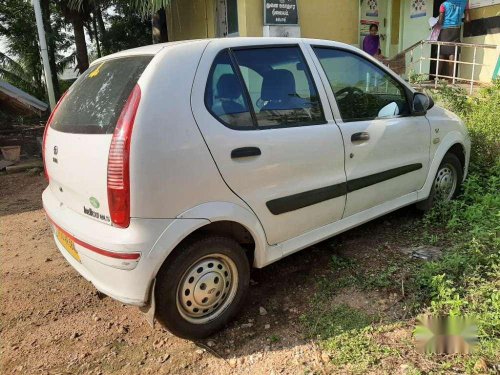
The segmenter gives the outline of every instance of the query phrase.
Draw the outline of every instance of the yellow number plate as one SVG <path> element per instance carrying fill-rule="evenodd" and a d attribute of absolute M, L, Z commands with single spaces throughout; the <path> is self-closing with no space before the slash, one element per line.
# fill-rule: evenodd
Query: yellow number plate
<path fill-rule="evenodd" d="M 78 253 L 75 248 L 74 243 L 75 242 L 62 232 L 62 231 L 58 230 L 57 233 L 57 237 L 59 241 L 62 245 L 68 252 L 71 256 L 72 256 L 79 262 L 81 261 Z"/>

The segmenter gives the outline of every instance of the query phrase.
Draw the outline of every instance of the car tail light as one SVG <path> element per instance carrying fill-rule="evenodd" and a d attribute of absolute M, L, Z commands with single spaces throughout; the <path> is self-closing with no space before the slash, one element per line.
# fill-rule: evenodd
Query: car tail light
<path fill-rule="evenodd" d="M 130 189 L 129 166 L 130 145 L 133 126 L 138 106 L 139 106 L 141 95 L 140 86 L 136 85 L 129 96 L 123 108 L 119 118 L 112 138 L 108 159 L 107 181 L 108 201 L 111 219 L 116 226 L 124 228 L 128 227 L 130 223 Z"/>
<path fill-rule="evenodd" d="M 59 106 L 63 100 L 66 95 L 67 91 L 60 97 L 60 98 L 56 105 L 52 111 L 46 124 L 44 131 L 42 143 L 42 159 L 43 161 L 45 178 L 49 181 L 49 177 L 46 165 L 45 156 L 45 148 L 47 136 L 48 129 Z"/>

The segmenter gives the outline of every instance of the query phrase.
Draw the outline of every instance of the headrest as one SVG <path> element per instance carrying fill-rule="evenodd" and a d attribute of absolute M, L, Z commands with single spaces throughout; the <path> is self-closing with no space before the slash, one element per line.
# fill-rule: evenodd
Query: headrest
<path fill-rule="evenodd" d="M 263 81 L 261 95 L 261 99 L 265 101 L 280 100 L 286 100 L 291 97 L 296 96 L 296 88 L 295 79 L 293 75 L 290 71 L 282 69 L 278 69 L 267 72 L 263 75 Z"/>
<path fill-rule="evenodd" d="M 241 95 L 241 90 L 239 82 L 237 78 L 234 74 L 223 74 L 219 79 L 217 83 L 217 89 L 218 97 L 221 98 L 233 100 L 239 98 Z"/>

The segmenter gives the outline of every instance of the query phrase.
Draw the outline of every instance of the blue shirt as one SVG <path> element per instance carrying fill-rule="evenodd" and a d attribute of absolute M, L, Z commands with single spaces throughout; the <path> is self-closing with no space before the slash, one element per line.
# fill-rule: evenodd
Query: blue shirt
<path fill-rule="evenodd" d="M 440 8 L 440 12 L 444 12 L 444 19 L 442 27 L 443 29 L 456 27 L 460 27 L 462 22 L 462 18 L 466 9 L 468 8 L 468 0 L 447 0 L 442 4 Z"/>

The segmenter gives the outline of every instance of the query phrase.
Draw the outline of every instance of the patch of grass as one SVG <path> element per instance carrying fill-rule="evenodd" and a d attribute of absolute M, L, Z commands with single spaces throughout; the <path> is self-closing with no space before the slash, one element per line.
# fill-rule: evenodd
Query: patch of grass
<path fill-rule="evenodd" d="M 343 304 L 329 308 L 316 308 L 308 314 L 301 316 L 301 320 L 304 324 L 307 330 L 309 337 L 324 339 L 327 339 L 340 334 L 363 328 L 370 325 L 374 321 L 373 317 L 357 309 L 352 308 L 347 305 Z"/>
<path fill-rule="evenodd" d="M 333 276 L 331 277 L 324 277 L 318 280 L 319 290 L 323 295 L 331 295 L 336 291 L 349 286 L 357 287 L 360 289 L 382 289 L 387 288 L 396 283 L 395 278 L 401 269 L 400 265 L 393 261 L 388 265 L 375 269 L 369 271 L 361 266 L 356 260 L 343 257 L 337 255 L 333 255 L 330 261 L 330 266 Z"/>
<path fill-rule="evenodd" d="M 407 375 L 420 375 L 423 373 L 420 370 L 413 365 L 408 365 L 408 367 L 406 367 L 404 374 Z"/>
<path fill-rule="evenodd" d="M 276 343 L 280 341 L 282 339 L 278 336 L 276 335 L 272 335 L 269 337 L 269 341 L 272 343 Z"/>
<path fill-rule="evenodd" d="M 336 273 L 329 276 L 322 276 L 317 279 L 317 292 L 314 296 L 314 303 L 316 304 L 329 298 L 335 294 L 339 290 L 350 286 L 359 285 L 359 280 L 353 274 L 349 273 L 342 275 Z"/>
<path fill-rule="evenodd" d="M 371 289 L 378 289 L 387 288 L 392 285 L 394 285 L 394 277 L 398 272 L 401 268 L 395 264 L 391 264 L 385 268 L 374 273 L 368 274 L 363 277 L 359 277 L 360 282 L 364 288 Z"/>
<path fill-rule="evenodd" d="M 356 261 L 353 259 L 347 258 L 337 255 L 333 255 L 330 260 L 330 266 L 332 270 L 341 270 L 350 269 L 356 265 Z"/>
<path fill-rule="evenodd" d="M 372 336 L 373 329 L 369 327 L 368 328 L 357 330 L 352 330 L 330 338 L 323 343 L 324 349 L 330 352 L 333 364 L 340 367 L 347 367 L 346 370 L 351 373 L 365 373 L 371 367 L 377 364 L 383 359 L 389 356 L 397 354 L 397 351 L 387 346 L 377 343 Z"/>

